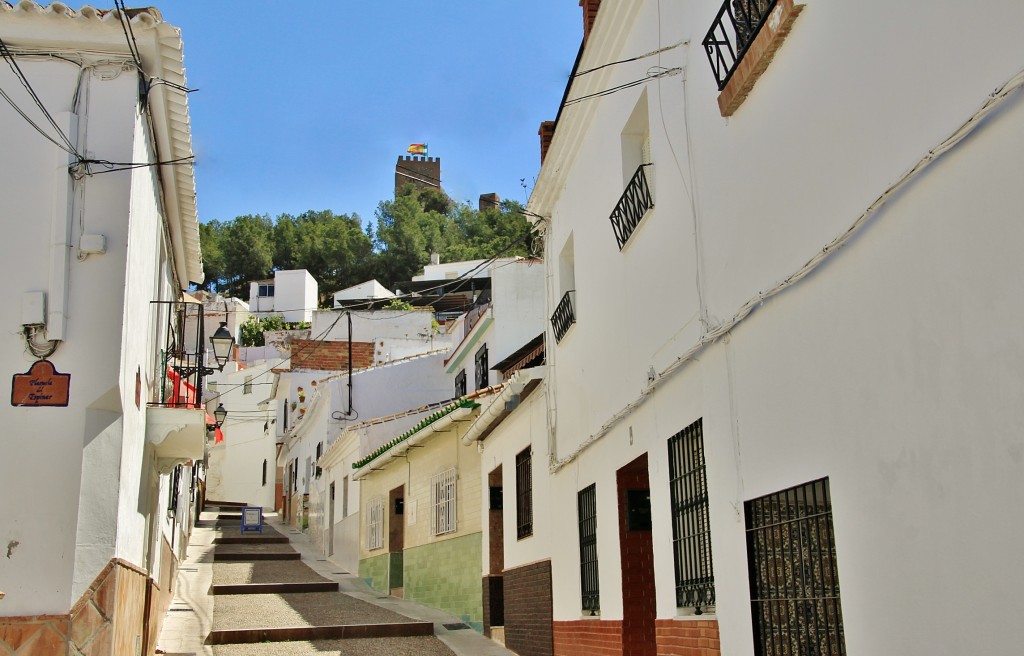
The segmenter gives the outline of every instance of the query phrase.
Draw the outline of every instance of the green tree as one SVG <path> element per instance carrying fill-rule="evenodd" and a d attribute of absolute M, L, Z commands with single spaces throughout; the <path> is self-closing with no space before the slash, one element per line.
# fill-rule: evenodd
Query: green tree
<path fill-rule="evenodd" d="M 210 222 L 199 224 L 200 241 L 205 277 L 204 281 L 200 288 L 208 291 L 212 291 L 220 286 L 225 274 L 225 262 L 220 243 L 224 225 L 220 222 L 215 220 Z"/>
<path fill-rule="evenodd" d="M 274 244 L 272 234 L 273 224 L 268 215 L 243 215 L 236 218 L 226 225 L 220 240 L 220 246 L 224 261 L 223 291 L 229 295 L 244 298 L 248 297 L 248 285 L 250 281 L 263 279 L 269 276 L 273 267 Z"/>

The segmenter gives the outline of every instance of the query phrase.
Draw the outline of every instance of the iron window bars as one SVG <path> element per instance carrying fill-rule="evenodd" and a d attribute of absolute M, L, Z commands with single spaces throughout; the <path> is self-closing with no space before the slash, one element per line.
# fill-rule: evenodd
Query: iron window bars
<path fill-rule="evenodd" d="M 461 397 L 467 395 L 467 379 L 466 370 L 462 368 L 455 378 L 455 397 Z"/>
<path fill-rule="evenodd" d="M 456 469 L 452 467 L 434 475 L 431 480 L 431 502 L 432 506 L 431 523 L 431 533 L 436 536 L 457 531 L 456 514 L 457 509 L 456 502 Z"/>
<path fill-rule="evenodd" d="M 725 88 L 749 47 L 754 40 L 776 4 L 776 0 L 725 0 L 703 41 L 703 44 L 720 92 Z"/>
<path fill-rule="evenodd" d="M 517 539 L 522 539 L 533 535 L 532 490 L 532 453 L 530 447 L 516 455 L 516 495 Z"/>
<path fill-rule="evenodd" d="M 652 194 L 644 172 L 645 167 L 651 166 L 650 162 L 639 166 L 626 187 L 609 218 L 620 250 L 622 249 L 648 210 L 654 207 Z"/>
<path fill-rule="evenodd" d="M 831 504 L 828 479 L 824 478 L 745 502 L 745 516 L 755 653 L 759 656 L 778 656 L 794 654 L 813 654 L 817 656 L 841 656 L 846 654 L 841 608 Z"/>
<path fill-rule="evenodd" d="M 581 601 L 583 610 L 592 616 L 596 615 L 600 607 L 599 579 L 596 525 L 597 521 L 596 504 L 596 484 L 592 484 L 586 488 L 578 492 L 578 517 L 580 552 L 581 590 Z"/>
<path fill-rule="evenodd" d="M 367 508 L 367 550 L 370 551 L 383 548 L 384 522 L 384 509 L 385 505 L 383 496 L 375 496 L 368 501 Z"/>
<path fill-rule="evenodd" d="M 552 328 L 557 342 L 559 343 L 571 326 L 576 322 L 575 309 L 575 290 L 568 290 L 562 298 L 551 317 Z"/>
<path fill-rule="evenodd" d="M 708 504 L 707 482 L 702 430 L 702 419 L 698 420 L 669 439 L 668 444 L 674 563 L 677 608 L 694 608 L 697 615 L 703 614 L 702 609 L 715 604 L 715 593 Z"/>
<path fill-rule="evenodd" d="M 475 353 L 475 375 L 476 389 L 482 389 L 488 386 L 489 379 L 488 358 L 488 352 L 487 345 L 485 344 Z"/>

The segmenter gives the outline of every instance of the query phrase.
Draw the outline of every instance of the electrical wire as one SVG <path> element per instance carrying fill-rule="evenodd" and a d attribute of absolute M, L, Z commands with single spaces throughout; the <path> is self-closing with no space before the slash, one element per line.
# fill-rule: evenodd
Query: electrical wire
<path fill-rule="evenodd" d="M 572 77 L 576 78 L 612 66 L 635 61 L 657 55 L 685 44 L 690 43 L 686 38 L 672 45 L 661 47 L 659 42 L 659 48 L 643 54 L 629 58 L 608 63 L 578 72 Z"/>
<path fill-rule="evenodd" d="M 666 69 L 662 67 L 655 66 L 648 69 L 647 73 L 645 77 L 597 92 L 589 94 L 568 100 L 562 106 L 567 107 L 593 98 L 602 97 L 616 93 L 623 90 L 643 84 L 651 80 L 678 75 L 683 73 L 683 69 L 679 67 Z"/>
<path fill-rule="evenodd" d="M 37 107 L 60 138 L 64 145 L 59 144 L 47 134 L 19 108 L 7 94 L 3 93 L 4 99 L 41 134 L 64 150 L 80 159 L 81 157 L 76 148 L 69 138 L 57 124 L 51 113 L 47 109 L 17 63 L 13 54 L 9 49 L 6 43 L 0 37 L 0 54 L 7 63 L 12 72 L 26 90 Z"/>
<path fill-rule="evenodd" d="M 954 148 L 978 128 L 985 119 L 1024 86 L 1024 70 L 1022 70 L 989 94 L 978 109 L 946 138 L 923 156 L 884 191 L 852 222 L 848 228 L 811 257 L 804 265 L 766 291 L 762 291 L 742 304 L 731 318 L 703 334 L 699 340 L 659 373 L 637 398 L 612 415 L 597 431 L 586 438 L 571 453 L 556 460 L 553 453 L 548 471 L 554 473 L 573 461 L 585 450 L 610 432 L 612 428 L 646 401 L 663 382 L 694 360 L 699 353 L 728 334 L 766 301 L 799 282 L 846 245 L 893 196 L 945 154 Z"/>
<path fill-rule="evenodd" d="M 123 0 L 115 0 L 115 8 L 117 11 L 118 18 L 125 36 L 130 53 L 138 69 L 143 71 L 143 65 L 137 42 L 132 28 L 130 22 L 130 18 L 127 14 L 127 9 Z"/>

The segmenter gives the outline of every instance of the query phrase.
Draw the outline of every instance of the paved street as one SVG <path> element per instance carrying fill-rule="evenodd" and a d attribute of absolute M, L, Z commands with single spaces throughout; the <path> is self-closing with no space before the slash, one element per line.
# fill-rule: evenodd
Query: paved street
<path fill-rule="evenodd" d="M 166 618 L 158 645 L 165 654 L 223 656 L 244 656 L 324 654 L 411 656 L 448 656 L 452 655 L 497 656 L 512 653 L 465 626 L 459 618 L 369 589 L 363 581 L 316 554 L 306 535 L 281 524 L 276 514 L 267 515 L 263 533 L 239 534 L 238 513 L 207 511 L 194 529 L 186 558 L 179 571 L 176 593 Z"/>

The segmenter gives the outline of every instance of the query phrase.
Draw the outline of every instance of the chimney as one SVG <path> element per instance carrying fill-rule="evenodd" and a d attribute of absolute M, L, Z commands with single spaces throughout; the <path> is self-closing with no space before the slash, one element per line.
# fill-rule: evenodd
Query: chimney
<path fill-rule="evenodd" d="M 431 252 L 430 255 L 430 265 L 436 265 L 440 264 L 440 257 L 439 253 Z"/>
<path fill-rule="evenodd" d="M 481 213 L 486 209 L 500 209 L 500 198 L 498 194 L 491 192 L 493 193 L 482 194 L 479 196 L 478 209 Z"/>
<path fill-rule="evenodd" d="M 601 0 L 580 0 L 579 4 L 583 9 L 583 40 L 585 45 L 593 26 L 600 6 Z"/>
<path fill-rule="evenodd" d="M 541 164 L 543 164 L 552 141 L 556 125 L 555 121 L 545 121 L 540 124 L 539 132 L 540 140 Z"/>

